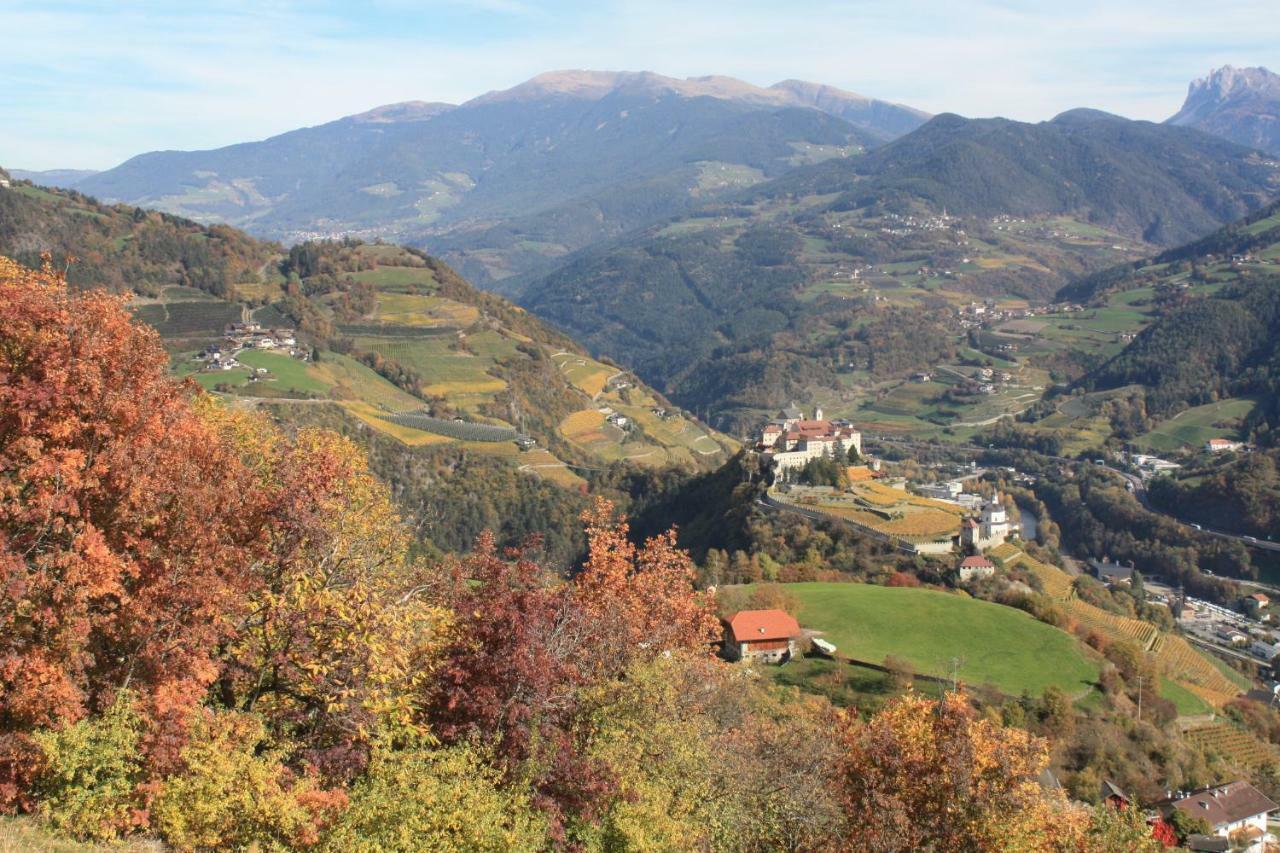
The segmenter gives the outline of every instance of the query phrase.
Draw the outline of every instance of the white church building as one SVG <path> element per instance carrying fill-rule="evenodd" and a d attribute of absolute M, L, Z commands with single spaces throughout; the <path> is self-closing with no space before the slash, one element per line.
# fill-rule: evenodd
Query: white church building
<path fill-rule="evenodd" d="M 971 517 L 965 520 L 961 529 L 961 545 L 977 552 L 1000 545 L 1006 541 L 1011 531 L 1011 524 L 1005 507 L 998 493 L 994 499 L 984 504 L 978 518 Z"/>

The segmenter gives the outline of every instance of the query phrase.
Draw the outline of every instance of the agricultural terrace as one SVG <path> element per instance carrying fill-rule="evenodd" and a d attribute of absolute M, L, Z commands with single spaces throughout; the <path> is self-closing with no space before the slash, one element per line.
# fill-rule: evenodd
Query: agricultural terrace
<path fill-rule="evenodd" d="M 1204 704 L 1219 708 L 1248 688 L 1248 681 L 1194 648 L 1181 636 L 1160 631 L 1156 626 L 1146 621 L 1109 612 L 1076 598 L 1070 576 L 1060 569 L 1036 560 L 1007 543 L 989 553 L 1005 567 L 1019 566 L 1039 579 L 1045 594 L 1060 601 L 1070 618 L 1080 626 L 1096 632 L 1112 641 L 1128 640 L 1135 643 L 1154 659 L 1160 671 L 1173 687 L 1166 691 L 1163 684 L 1161 693 L 1179 705 L 1180 713 L 1201 713 L 1200 707 L 1185 694 L 1190 694 Z"/>
<path fill-rule="evenodd" d="M 1021 611 L 955 594 L 932 590 L 847 583 L 803 583 L 786 585 L 785 590 L 800 601 L 799 621 L 804 628 L 822 631 L 825 638 L 836 644 L 840 655 L 878 664 L 889 654 L 911 661 L 918 673 L 949 677 L 956 660 L 960 679 L 974 685 L 991 683 L 1007 694 L 1038 693 L 1054 684 L 1073 696 L 1083 695 L 1098 678 L 1099 664 L 1071 635 L 1038 621 Z"/>
<path fill-rule="evenodd" d="M 1234 764 L 1245 766 L 1257 766 L 1267 763 L 1273 763 L 1280 759 L 1275 747 L 1262 741 L 1251 733 L 1228 722 L 1216 722 L 1189 727 L 1183 731 L 1184 737 L 1204 751 L 1215 753 Z"/>
<path fill-rule="evenodd" d="M 960 506 L 919 496 L 875 481 L 861 480 L 851 483 L 846 493 L 820 488 L 792 487 L 782 498 L 805 508 L 815 510 L 836 518 L 847 520 L 908 542 L 940 541 L 958 535 L 964 512 Z"/>

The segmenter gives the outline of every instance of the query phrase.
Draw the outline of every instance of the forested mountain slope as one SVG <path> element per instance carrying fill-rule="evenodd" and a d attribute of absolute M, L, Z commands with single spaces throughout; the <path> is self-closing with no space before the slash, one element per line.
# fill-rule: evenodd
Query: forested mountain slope
<path fill-rule="evenodd" d="M 207 227 L 180 218 L 122 205 L 106 206 L 74 191 L 47 190 L 18 181 L 0 192 L 0 253 L 38 267 L 44 254 L 78 287 L 133 292 L 134 314 L 159 330 L 177 371 L 232 400 L 267 407 L 284 420 L 337 426 L 376 450 L 374 464 L 424 525 L 423 536 L 444 549 L 466 548 L 484 524 L 514 542 L 529 532 L 545 532 L 556 559 L 572 559 L 581 543 L 564 538 L 589 480 L 616 466 L 710 468 L 726 460 L 733 444 L 702 426 L 621 368 L 592 358 L 572 340 L 500 297 L 478 291 L 439 260 L 412 249 L 355 242 L 302 244 L 288 252 L 223 225 Z M 256 323 L 262 330 L 227 336 L 223 331 L 231 323 Z"/>
<path fill-rule="evenodd" d="M 1088 111 L 1075 111 L 1038 125 L 940 115 L 912 133 L 864 155 L 805 166 L 676 220 L 634 232 L 613 244 L 586 250 L 523 289 L 522 303 L 602 353 L 635 367 L 646 379 L 688 406 L 722 412 L 728 424 L 799 396 L 840 392 L 848 375 L 881 378 L 929 368 L 954 340 L 940 329 L 971 299 L 1047 301 L 1066 281 L 1204 233 L 1267 202 L 1280 184 L 1280 166 L 1252 151 L 1194 130 L 1137 122 Z"/>

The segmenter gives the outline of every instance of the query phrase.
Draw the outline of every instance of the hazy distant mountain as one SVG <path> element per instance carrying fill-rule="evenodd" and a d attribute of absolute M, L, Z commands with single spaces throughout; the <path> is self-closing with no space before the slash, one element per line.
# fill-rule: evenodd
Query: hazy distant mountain
<path fill-rule="evenodd" d="M 94 170 L 58 169 L 38 171 L 18 169 L 9 169 L 10 173 L 14 179 L 31 181 L 39 185 L 66 188 L 74 188 L 82 181 L 99 173 Z"/>
<path fill-rule="evenodd" d="M 766 179 L 800 164 L 859 153 L 917 126 L 928 117 L 918 111 L 824 86 L 789 81 L 766 89 L 721 76 L 680 80 L 649 73 L 570 71 L 544 74 L 511 89 L 483 95 L 460 106 L 416 102 L 392 105 L 264 140 L 209 151 L 148 153 L 81 182 L 77 188 L 103 198 L 157 207 L 204 221 L 226 221 L 264 236 L 288 240 L 341 233 L 409 240 L 443 253 L 474 280 L 484 282 L 542 266 L 575 249 L 684 209 L 693 202 Z"/>
<path fill-rule="evenodd" d="M 1195 127 L 1243 145 L 1280 155 L 1280 76 L 1261 67 L 1239 69 L 1225 66 L 1211 72 L 1208 76 L 1191 83 L 1186 101 L 1180 111 L 1167 121 L 1171 124 Z"/>
<path fill-rule="evenodd" d="M 1155 244 L 1170 245 L 1191 240 L 1268 201 L 1275 188 L 1276 169 L 1241 147 L 1195 130 L 1130 120 L 1096 110 L 1076 109 L 1037 124 L 1000 119 L 969 119 L 954 115 L 939 115 L 915 132 L 855 160 L 831 161 L 795 171 L 749 191 L 754 198 L 846 192 L 839 204 L 849 206 L 922 202 L 963 215 L 1001 215 L 1083 214 L 1091 221 Z"/>

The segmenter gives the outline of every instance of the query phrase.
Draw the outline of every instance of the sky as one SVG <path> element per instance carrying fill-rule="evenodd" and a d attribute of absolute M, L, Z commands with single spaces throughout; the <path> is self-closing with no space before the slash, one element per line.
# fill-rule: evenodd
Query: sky
<path fill-rule="evenodd" d="M 724 74 L 763 86 L 788 78 L 806 79 L 935 112 L 1041 121 L 1069 108 L 1088 106 L 1135 118 L 1163 120 L 1180 107 L 1190 81 L 1221 65 L 1280 67 L 1280 20 L 1276 0 L 1057 0 L 893 0 L 887 3 L 852 0 L 384 0 L 217 0 L 210 2 L 155 0 L 0 0 L 0 165 L 21 168 L 108 168 L 147 150 L 212 148 L 268 136 L 403 100 L 460 102 L 555 69 L 647 70 L 678 77 Z"/>

